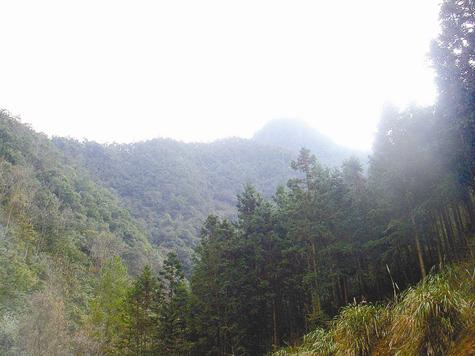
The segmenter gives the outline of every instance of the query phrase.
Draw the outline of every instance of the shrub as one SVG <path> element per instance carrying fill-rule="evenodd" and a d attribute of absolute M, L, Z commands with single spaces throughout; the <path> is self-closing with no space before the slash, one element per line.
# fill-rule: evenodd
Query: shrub
<path fill-rule="evenodd" d="M 355 303 L 342 309 L 338 317 L 334 321 L 332 333 L 334 338 L 338 354 L 351 355 L 369 355 L 372 348 L 378 340 L 386 335 L 390 318 L 390 314 L 388 308 L 377 305 L 364 303 L 358 304 Z"/>
<path fill-rule="evenodd" d="M 438 355 L 445 354 L 452 342 L 466 323 L 466 316 L 469 312 L 471 306 L 459 290 L 452 288 L 446 276 L 440 275 L 430 276 L 414 288 L 410 288 L 403 294 L 401 302 L 394 307 L 390 347 L 403 354 L 417 354 Z"/>
<path fill-rule="evenodd" d="M 319 328 L 304 336 L 303 342 L 303 346 L 306 351 L 312 352 L 312 354 L 324 356 L 329 356 L 334 355 L 336 350 L 335 345 L 332 334 L 324 329 Z"/>

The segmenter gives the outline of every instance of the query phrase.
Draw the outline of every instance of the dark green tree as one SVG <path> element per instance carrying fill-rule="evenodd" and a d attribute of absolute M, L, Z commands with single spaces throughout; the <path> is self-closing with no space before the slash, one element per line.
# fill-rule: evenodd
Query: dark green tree
<path fill-rule="evenodd" d="M 183 355 L 189 352 L 191 346 L 188 337 L 188 325 L 189 291 L 184 278 L 184 274 L 180 263 L 176 254 L 169 252 L 160 273 L 163 297 L 159 308 L 157 341 L 156 339 L 157 348 L 156 349 L 159 354 L 168 355 Z"/>
<path fill-rule="evenodd" d="M 146 265 L 142 273 L 137 277 L 129 293 L 128 300 L 128 329 L 126 344 L 133 354 L 142 355 L 153 354 L 157 348 L 159 341 L 157 336 L 161 305 L 163 299 L 161 287 L 157 278 L 153 276 L 151 268 Z"/>

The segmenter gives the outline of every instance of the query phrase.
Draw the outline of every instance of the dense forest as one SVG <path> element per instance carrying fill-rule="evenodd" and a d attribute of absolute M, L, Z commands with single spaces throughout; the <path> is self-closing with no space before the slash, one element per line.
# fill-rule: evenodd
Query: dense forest
<path fill-rule="evenodd" d="M 441 32 L 430 50 L 440 96 L 432 107 L 384 108 L 368 164 L 358 152 L 327 161 L 337 147 L 311 148 L 306 134 L 301 137 L 303 148 L 294 155 L 295 136 L 277 147 L 264 131 L 251 140 L 231 139 L 208 144 L 187 144 L 161 139 L 129 145 L 104 145 L 61 138 L 47 139 L 4 111 L 0 112 L 0 353 L 7 355 L 286 355 L 465 355 L 475 351 L 475 237 L 475 4 L 470 0 L 444 0 L 440 12 Z"/>
<path fill-rule="evenodd" d="M 278 185 L 283 183 L 291 176 L 292 172 L 288 164 L 292 156 L 289 152 L 273 147 L 266 147 L 247 140 L 237 139 L 230 139 L 207 144 L 187 144 L 167 139 L 159 139 L 133 144 L 103 146 L 92 142 L 79 142 L 55 137 L 54 142 L 72 162 L 81 162 L 96 182 L 112 190 L 148 234 L 150 242 L 161 251 L 175 251 L 183 262 L 189 267 L 193 250 L 197 243 L 201 226 L 209 213 L 216 213 L 229 217 L 234 215 L 235 197 L 238 191 L 248 182 L 252 182 L 270 196 Z"/>
<path fill-rule="evenodd" d="M 161 251 L 175 251 L 189 273 L 193 250 L 199 239 L 201 226 L 210 213 L 231 218 L 235 215 L 236 195 L 250 182 L 267 198 L 272 197 L 276 188 L 295 175 L 288 163 L 297 155 L 301 146 L 297 142 L 313 148 L 321 161 L 331 166 L 338 166 L 352 154 L 359 155 L 366 163 L 365 154 L 340 147 L 324 136 L 302 124 L 291 120 L 278 120 L 270 123 L 256 133 L 252 140 L 234 138 L 221 140 L 209 144 L 197 143 L 188 144 L 168 139 L 159 139 L 132 144 L 100 145 L 94 142 L 82 142 L 56 137 L 52 142 L 73 162 L 81 162 L 97 182 L 115 192 L 119 198 L 148 234 L 150 242 Z"/>

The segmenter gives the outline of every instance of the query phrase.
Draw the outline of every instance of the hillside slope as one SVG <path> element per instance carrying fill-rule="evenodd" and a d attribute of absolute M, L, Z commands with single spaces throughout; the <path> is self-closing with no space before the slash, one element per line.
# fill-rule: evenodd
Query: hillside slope
<path fill-rule="evenodd" d="M 245 139 L 229 139 L 217 141 L 210 144 L 187 144 L 168 139 L 155 139 L 150 141 L 125 145 L 102 145 L 92 142 L 81 142 L 57 138 L 53 141 L 69 158 L 72 162 L 81 162 L 98 182 L 116 193 L 126 207 L 148 233 L 151 242 L 164 250 L 176 250 L 183 261 L 189 261 L 192 247 L 196 244 L 203 221 L 212 213 L 222 216 L 231 217 L 234 213 L 236 202 L 236 194 L 248 183 L 255 185 L 269 197 L 278 185 L 283 184 L 294 174 L 290 168 L 291 154 L 285 150 L 263 146 Z"/>
<path fill-rule="evenodd" d="M 339 314 L 327 324 L 327 328 L 318 328 L 304 336 L 300 345 L 281 349 L 274 353 L 274 356 L 307 355 L 323 356 L 340 355 L 364 355 L 381 356 L 404 355 L 447 355 L 456 356 L 473 355 L 475 351 L 475 313 L 473 308 L 475 301 L 475 263 L 473 259 L 449 266 L 404 291 L 388 304 L 354 303 L 342 308 Z M 472 236 L 471 243 L 475 242 Z"/>
<path fill-rule="evenodd" d="M 283 130 L 271 129 L 275 123 L 257 133 L 253 140 L 234 138 L 224 139 L 209 143 L 185 143 L 169 139 L 158 138 L 150 141 L 128 144 L 101 145 L 94 142 L 82 142 L 61 138 L 54 138 L 52 142 L 73 162 L 81 162 L 87 169 L 97 182 L 114 191 L 134 217 L 148 234 L 151 242 L 162 250 L 176 250 L 182 261 L 189 261 L 203 222 L 209 214 L 215 214 L 225 217 L 231 217 L 235 213 L 236 195 L 247 184 L 252 184 L 267 197 L 271 197 L 278 185 L 284 185 L 295 174 L 290 167 L 290 161 L 296 157 L 301 146 L 307 146 L 314 149 L 318 146 L 317 156 L 324 164 L 339 165 L 347 158 L 353 155 L 363 157 L 361 153 L 337 146 L 330 140 L 314 131 L 310 131 L 297 122 L 285 121 L 285 128 L 291 128 L 292 134 L 287 136 Z M 305 137 L 298 133 L 308 133 Z"/>
<path fill-rule="evenodd" d="M 0 347 L 9 348 L 12 340 L 4 332 L 13 329 L 32 294 L 43 289 L 58 291 L 60 303 L 64 306 L 68 319 L 78 321 L 85 310 L 93 287 L 95 277 L 105 260 L 114 255 L 119 255 L 126 265 L 130 275 L 136 275 L 147 264 L 156 265 L 157 253 L 150 244 L 145 233 L 113 194 L 93 181 L 84 168 L 65 159 L 63 155 L 46 136 L 35 132 L 4 111 L 0 111 Z M 0 348 L 0 355 L 5 350 Z"/>

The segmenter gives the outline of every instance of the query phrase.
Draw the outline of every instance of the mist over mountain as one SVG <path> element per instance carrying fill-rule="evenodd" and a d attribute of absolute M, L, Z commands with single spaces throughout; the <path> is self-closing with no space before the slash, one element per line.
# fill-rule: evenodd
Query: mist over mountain
<path fill-rule="evenodd" d="M 351 149 L 337 144 L 328 137 L 308 125 L 304 121 L 289 119 L 276 119 L 269 122 L 254 134 L 253 140 L 261 144 L 283 148 L 295 153 L 303 147 L 311 150 L 322 164 L 333 167 L 340 166 L 343 161 L 351 156 L 357 157 L 366 166 L 369 152 Z"/>

